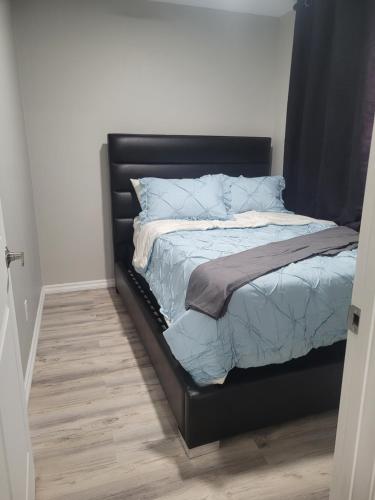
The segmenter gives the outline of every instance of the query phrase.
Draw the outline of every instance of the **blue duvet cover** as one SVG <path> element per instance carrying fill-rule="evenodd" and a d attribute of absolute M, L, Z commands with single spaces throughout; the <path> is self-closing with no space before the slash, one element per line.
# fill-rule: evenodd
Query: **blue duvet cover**
<path fill-rule="evenodd" d="M 311 349 L 332 344 L 345 338 L 347 313 L 351 298 L 357 251 L 343 251 L 335 257 L 314 257 L 258 278 L 234 293 L 225 316 L 217 321 L 199 312 L 185 310 L 184 303 L 189 277 L 195 267 L 206 261 L 261 245 L 318 231 L 330 227 L 330 223 L 313 223 L 302 226 L 285 226 L 269 225 L 260 228 L 220 229 L 180 231 L 162 235 L 156 240 L 146 269 L 142 273 L 148 282 L 161 307 L 161 311 L 170 322 L 170 327 L 164 332 L 165 338 L 176 358 L 199 385 L 222 382 L 233 367 L 246 368 L 284 362 L 307 354 Z"/>

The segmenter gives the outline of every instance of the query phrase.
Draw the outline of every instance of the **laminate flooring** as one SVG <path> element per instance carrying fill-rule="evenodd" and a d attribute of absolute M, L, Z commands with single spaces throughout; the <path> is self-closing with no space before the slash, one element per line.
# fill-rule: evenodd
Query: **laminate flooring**
<path fill-rule="evenodd" d="M 153 499 L 200 500 L 287 500 L 328 499 L 337 417 L 336 413 L 329 413 L 246 434 L 221 442 L 217 451 L 192 459 L 187 458 L 178 436 L 177 428 L 160 385 L 125 307 L 113 288 L 87 291 L 46 295 L 29 407 L 29 413 L 37 482 L 37 500 L 149 500 Z"/>

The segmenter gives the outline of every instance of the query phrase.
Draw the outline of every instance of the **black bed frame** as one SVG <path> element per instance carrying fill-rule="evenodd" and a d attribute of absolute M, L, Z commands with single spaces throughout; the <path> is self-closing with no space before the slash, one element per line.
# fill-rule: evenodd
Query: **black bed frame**
<path fill-rule="evenodd" d="M 270 138 L 245 137 L 179 136 L 108 134 L 108 145 L 111 181 L 112 214 L 116 288 L 126 305 L 158 376 L 178 425 L 181 434 L 189 448 L 198 446 L 243 432 L 324 411 L 337 408 L 339 404 L 345 348 L 344 342 L 311 351 L 308 355 L 283 364 L 243 370 L 235 369 L 230 372 L 224 385 L 212 385 L 204 388 L 197 386 L 189 375 L 173 356 L 162 334 L 167 327 L 156 300 L 145 281 L 132 267 L 133 245 L 133 219 L 140 211 L 139 203 L 129 179 L 150 176 L 169 178 L 197 177 L 211 173 L 223 173 L 235 176 L 242 174 L 248 177 L 262 176 L 270 174 L 271 142 Z"/>

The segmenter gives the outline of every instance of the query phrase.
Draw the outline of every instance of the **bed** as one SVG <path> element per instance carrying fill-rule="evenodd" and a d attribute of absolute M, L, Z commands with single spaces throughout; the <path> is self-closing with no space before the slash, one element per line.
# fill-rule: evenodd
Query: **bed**
<path fill-rule="evenodd" d="M 160 307 L 147 282 L 133 267 L 132 262 L 134 252 L 133 237 L 134 218 L 138 215 L 141 209 L 130 179 L 145 177 L 174 178 L 196 178 L 206 174 L 227 174 L 233 176 L 259 177 L 270 174 L 271 140 L 267 138 L 109 134 L 108 145 L 111 181 L 112 216 L 116 287 L 126 304 L 167 397 L 181 434 L 189 449 L 239 433 L 297 418 L 310 414 L 337 408 L 339 403 L 345 345 L 344 341 L 337 341 L 328 346 L 316 348 L 307 354 L 289 361 L 244 369 L 239 367 L 231 369 L 221 384 L 198 385 L 193 378 L 178 362 L 166 340 L 164 333 L 168 328 L 165 318 L 160 312 Z"/>

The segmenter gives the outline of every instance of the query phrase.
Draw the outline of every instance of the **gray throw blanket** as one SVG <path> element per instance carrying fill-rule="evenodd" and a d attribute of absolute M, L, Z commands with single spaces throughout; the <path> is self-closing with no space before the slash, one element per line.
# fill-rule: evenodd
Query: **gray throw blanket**
<path fill-rule="evenodd" d="M 215 259 L 198 266 L 191 274 L 187 291 L 185 305 L 186 309 L 192 309 L 203 313 L 215 319 L 222 317 L 226 312 L 228 304 L 234 291 L 259 277 L 293 263 L 318 255 L 334 256 L 344 250 L 350 250 L 357 247 L 359 234 L 355 231 L 347 227 L 334 227 L 314 233 L 264 245 L 235 254 Z"/>

